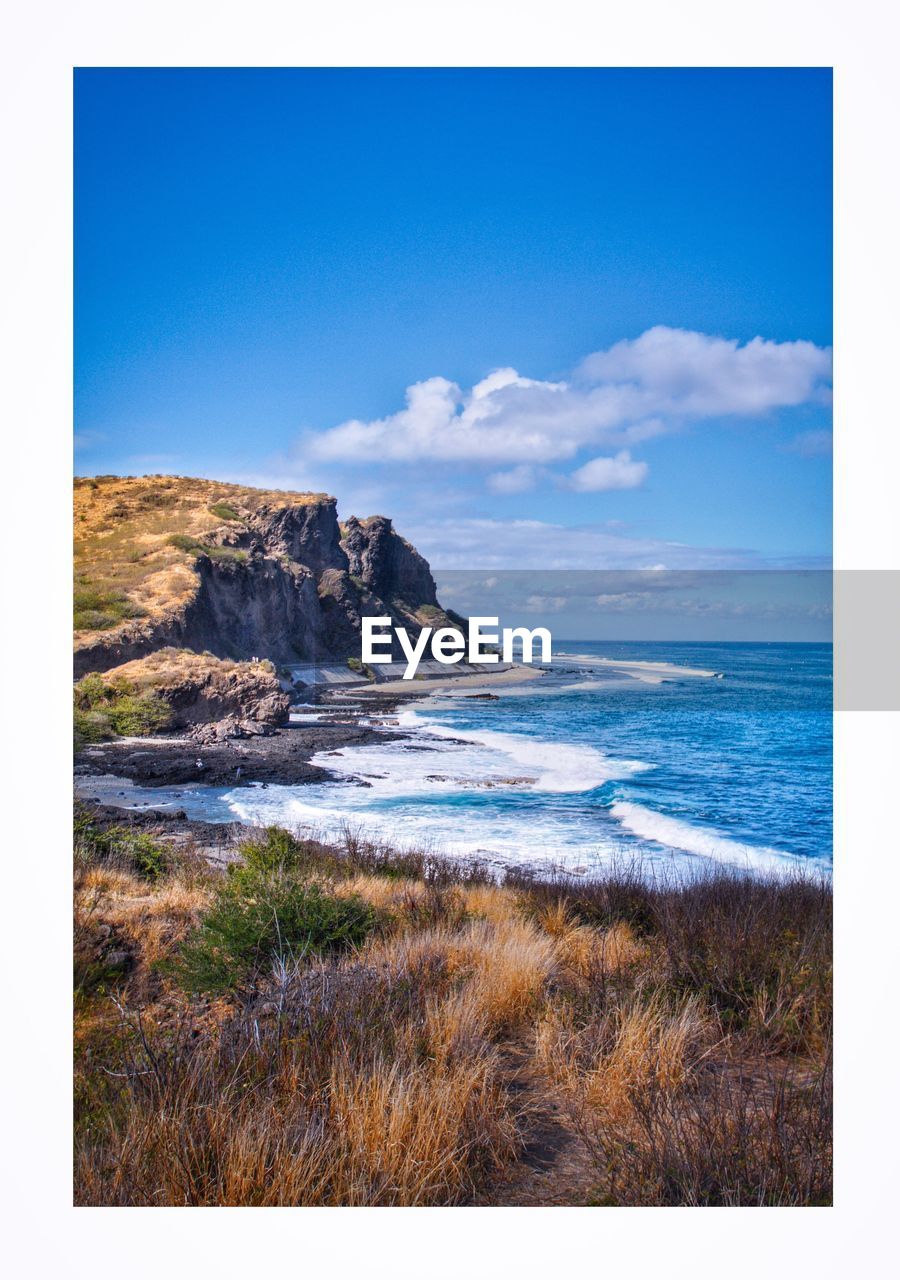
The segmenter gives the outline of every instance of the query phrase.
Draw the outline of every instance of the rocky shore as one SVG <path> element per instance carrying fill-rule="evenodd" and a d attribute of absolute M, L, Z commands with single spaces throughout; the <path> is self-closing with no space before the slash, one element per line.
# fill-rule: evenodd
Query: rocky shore
<path fill-rule="evenodd" d="M 254 782 L 293 784 L 328 779 L 328 770 L 310 763 L 314 754 L 405 736 L 387 729 L 352 723 L 318 724 L 284 726 L 267 736 L 227 740 L 200 746 L 192 737 L 126 738 L 86 746 L 75 755 L 75 778 L 105 775 L 121 777 L 143 786 L 165 786 L 201 783 L 220 786 L 248 784 Z"/>

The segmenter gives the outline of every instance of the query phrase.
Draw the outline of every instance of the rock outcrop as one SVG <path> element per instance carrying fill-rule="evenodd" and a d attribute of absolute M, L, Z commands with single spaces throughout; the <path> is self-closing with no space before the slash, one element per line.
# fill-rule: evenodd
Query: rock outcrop
<path fill-rule="evenodd" d="M 267 658 L 277 665 L 336 662 L 359 655 L 362 616 L 388 616 L 415 636 L 423 624 L 440 625 L 448 620 L 437 601 L 434 581 L 426 560 L 381 516 L 338 523 L 335 499 L 327 496 L 266 493 L 174 477 L 144 477 L 131 481 L 111 477 L 79 482 L 84 511 L 79 520 L 93 519 L 107 488 L 111 491 L 91 545 L 108 581 L 120 580 L 101 540 L 127 535 L 150 545 L 145 557 L 150 567 L 141 583 L 127 594 L 126 606 L 144 614 L 98 630 L 75 633 L 75 673 L 102 672 L 169 647 L 236 660 Z M 158 603 L 152 590 L 177 574 L 179 593 Z M 82 571 L 81 578 L 92 589 L 96 578 Z M 139 607 L 149 598 L 153 607 Z"/>
<path fill-rule="evenodd" d="M 147 657 L 126 663 L 105 673 L 104 679 L 109 682 L 123 681 L 139 693 L 152 692 L 166 703 L 171 713 L 169 728 L 177 730 L 190 729 L 203 741 L 217 741 L 229 737 L 256 736 L 267 733 L 285 721 L 291 698 L 282 688 L 273 665 L 267 662 L 234 662 L 183 650 L 163 649 Z"/>
<path fill-rule="evenodd" d="M 346 523 L 341 545 L 347 556 L 351 575 L 360 579 L 374 596 L 386 601 L 404 603 L 411 609 L 438 607 L 434 581 L 427 563 L 414 547 L 394 531 L 391 520 L 382 516 L 375 516 L 363 521 L 352 516 Z"/>

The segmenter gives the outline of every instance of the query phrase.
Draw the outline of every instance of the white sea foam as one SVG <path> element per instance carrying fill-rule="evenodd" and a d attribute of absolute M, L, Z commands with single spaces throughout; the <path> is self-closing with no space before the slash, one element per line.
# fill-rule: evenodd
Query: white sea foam
<path fill-rule="evenodd" d="M 388 740 L 316 754 L 312 762 L 330 770 L 340 781 L 289 786 L 237 788 L 224 797 L 232 815 L 241 821 L 311 827 L 330 834 L 348 824 L 396 845 L 426 845 L 448 853 L 490 855 L 505 861 L 550 861 L 571 865 L 593 863 L 618 853 L 627 837 L 617 838 L 613 823 L 599 830 L 595 820 L 549 803 L 543 806 L 503 803 L 503 798 L 538 793 L 565 795 L 587 792 L 610 780 L 625 778 L 648 766 L 644 762 L 613 759 L 592 747 L 552 743 L 506 732 L 461 730 L 429 721 L 408 708 L 399 717 L 411 736 L 404 741 Z"/>
<path fill-rule="evenodd" d="M 623 779 L 651 767 L 642 761 L 615 759 L 590 746 L 552 742 L 494 730 L 463 730 L 426 720 L 414 711 L 406 711 L 400 721 L 408 727 L 424 729 L 429 736 L 452 741 L 469 743 L 487 750 L 489 754 L 486 763 L 493 774 L 509 774 L 509 768 L 501 763 L 503 758 L 528 771 L 535 779 L 531 786 L 534 791 L 565 793 L 587 792 L 611 780 Z"/>
<path fill-rule="evenodd" d="M 610 813 L 632 834 L 664 846 L 723 864 L 755 870 L 787 871 L 796 868 L 803 860 L 769 847 L 751 845 L 734 840 L 714 830 L 697 827 L 684 821 L 667 816 L 633 802 L 617 801 L 610 808 Z"/>

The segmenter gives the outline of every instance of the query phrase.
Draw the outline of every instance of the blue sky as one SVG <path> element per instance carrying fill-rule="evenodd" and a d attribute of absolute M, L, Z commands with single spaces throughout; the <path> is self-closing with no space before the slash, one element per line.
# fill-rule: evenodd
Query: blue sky
<path fill-rule="evenodd" d="M 168 472 L 335 492 L 342 515 L 384 512 L 440 567 L 683 567 L 822 565 L 830 555 L 831 76 L 817 70 L 332 70 L 81 70 L 75 78 L 76 469 L 80 474 Z"/>

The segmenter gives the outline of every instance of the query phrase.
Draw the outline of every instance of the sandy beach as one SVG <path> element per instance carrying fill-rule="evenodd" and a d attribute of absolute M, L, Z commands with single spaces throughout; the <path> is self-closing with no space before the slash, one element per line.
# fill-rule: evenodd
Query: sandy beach
<path fill-rule="evenodd" d="M 575 655 L 558 655 L 566 663 L 596 667 L 602 667 L 615 674 L 620 674 L 645 683 L 656 684 L 668 680 L 686 678 L 717 678 L 722 674 L 714 670 L 687 667 L 672 663 L 637 660 L 623 661 L 609 658 Z"/>
<path fill-rule="evenodd" d="M 412 694 L 418 696 L 424 693 L 443 692 L 452 692 L 457 689 L 482 689 L 489 690 L 498 686 L 516 685 L 535 680 L 545 674 L 545 669 L 520 665 L 493 673 L 478 673 L 441 677 L 427 676 L 408 681 L 401 679 L 382 682 L 378 685 L 348 690 L 346 696 L 356 698 L 379 697 L 383 695 Z"/>

